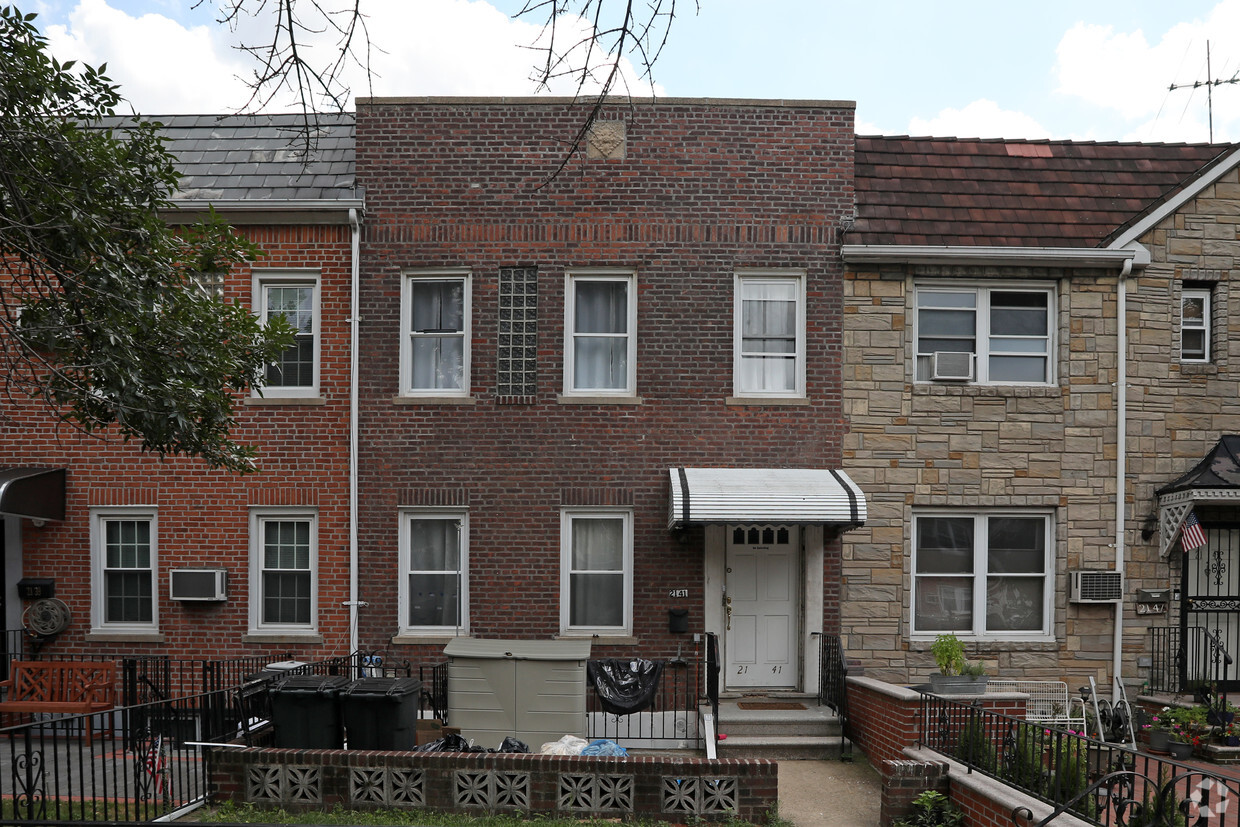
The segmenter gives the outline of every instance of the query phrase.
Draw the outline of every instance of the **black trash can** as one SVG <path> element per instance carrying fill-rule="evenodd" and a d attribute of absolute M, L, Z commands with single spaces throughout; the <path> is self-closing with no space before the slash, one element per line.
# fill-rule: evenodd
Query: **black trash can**
<path fill-rule="evenodd" d="M 350 681 L 344 676 L 294 675 L 277 681 L 270 690 L 275 746 L 279 748 L 322 749 L 343 749 L 343 732 L 339 706 L 339 693 Z"/>
<path fill-rule="evenodd" d="M 375 750 L 412 750 L 416 745 L 421 681 L 414 678 L 367 677 L 355 681 L 342 692 L 341 701 L 343 722 L 348 734 L 348 747 L 352 749 Z"/>

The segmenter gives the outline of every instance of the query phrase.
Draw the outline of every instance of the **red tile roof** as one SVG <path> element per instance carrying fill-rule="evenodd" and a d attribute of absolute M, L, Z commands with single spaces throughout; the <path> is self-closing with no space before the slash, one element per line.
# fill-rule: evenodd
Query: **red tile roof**
<path fill-rule="evenodd" d="M 855 158 L 857 218 L 845 244 L 1086 247 L 1102 247 L 1111 235 L 1184 185 L 1218 157 L 1236 147 L 1229 144 L 1158 144 L 857 136 Z"/>

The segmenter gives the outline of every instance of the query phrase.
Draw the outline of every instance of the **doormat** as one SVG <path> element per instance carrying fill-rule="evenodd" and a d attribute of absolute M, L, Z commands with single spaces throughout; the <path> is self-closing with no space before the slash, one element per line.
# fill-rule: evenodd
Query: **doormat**
<path fill-rule="evenodd" d="M 778 710 L 782 711 L 805 710 L 806 708 L 802 703 L 796 702 L 751 701 L 738 701 L 738 707 L 742 709 L 751 710 Z"/>

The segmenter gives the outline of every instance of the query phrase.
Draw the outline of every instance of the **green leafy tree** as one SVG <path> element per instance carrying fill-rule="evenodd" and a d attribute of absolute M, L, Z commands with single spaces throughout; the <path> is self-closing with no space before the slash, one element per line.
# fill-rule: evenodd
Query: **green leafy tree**
<path fill-rule="evenodd" d="M 254 468 L 255 449 L 232 441 L 236 394 L 260 383 L 264 368 L 292 343 L 292 331 L 282 318 L 264 327 L 245 306 L 227 303 L 199 285 L 203 273 L 218 273 L 256 254 L 256 249 L 214 216 L 188 232 L 176 232 L 160 219 L 179 177 L 155 123 L 133 121 L 120 130 L 107 127 L 122 100 L 117 86 L 99 68 L 56 62 L 34 24 L 35 16 L 6 6 L 0 10 L 0 192 L 0 356 L 9 399 L 30 395 L 47 403 L 58 417 L 87 433 L 115 433 L 159 455 L 194 455 L 215 466 L 245 473 Z"/>

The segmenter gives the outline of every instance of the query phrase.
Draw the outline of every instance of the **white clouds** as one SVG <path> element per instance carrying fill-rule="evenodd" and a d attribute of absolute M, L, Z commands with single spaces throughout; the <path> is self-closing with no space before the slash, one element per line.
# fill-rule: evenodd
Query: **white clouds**
<path fill-rule="evenodd" d="M 1030 117 L 1020 112 L 1005 110 L 992 100 L 980 99 L 970 103 L 961 109 L 943 109 L 932 119 L 914 118 L 910 120 L 909 134 L 915 136 L 948 136 L 964 138 L 985 138 L 1014 137 L 1034 139 L 1050 138 L 1050 132 Z"/>
<path fill-rule="evenodd" d="M 258 43 L 271 36 L 270 10 L 258 18 L 242 17 L 235 33 L 214 21 L 215 5 L 206 1 L 199 12 L 202 23 L 188 27 L 156 13 L 133 16 L 121 10 L 126 0 L 79 0 L 63 25 L 48 26 L 46 32 L 57 57 L 96 64 L 107 61 L 110 74 L 138 111 L 149 113 L 208 112 L 236 111 L 247 103 L 250 93 L 238 76 L 251 77 L 256 65 L 234 48 L 239 39 Z M 530 75 L 541 54 L 529 47 L 539 39 L 541 26 L 510 18 L 482 0 L 368 0 L 363 6 L 372 45 L 370 80 L 360 66 L 347 66 L 343 75 L 354 96 L 494 95 L 523 96 L 537 92 Z M 326 31 L 309 39 L 302 48 L 316 60 L 336 53 L 338 34 Z M 562 80 L 549 89 L 552 94 L 571 95 L 576 86 Z M 288 108 L 295 104 L 288 94 L 268 108 Z M 634 94 L 649 94 L 638 83 L 632 87 Z M 560 36 L 582 32 L 563 29 Z M 625 61 L 629 77 L 635 76 Z"/>

